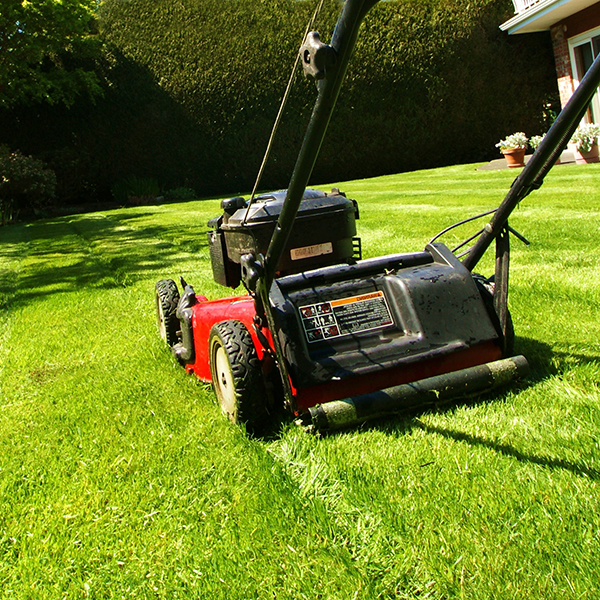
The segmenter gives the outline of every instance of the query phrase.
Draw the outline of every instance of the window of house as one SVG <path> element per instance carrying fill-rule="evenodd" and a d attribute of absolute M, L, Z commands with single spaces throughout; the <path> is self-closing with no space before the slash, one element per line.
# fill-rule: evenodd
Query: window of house
<path fill-rule="evenodd" d="M 576 88 L 600 51 L 600 27 L 575 37 L 569 40 L 569 45 L 573 70 L 573 83 Z M 600 92 L 597 91 L 584 118 L 584 122 L 593 122 L 600 123 Z"/>

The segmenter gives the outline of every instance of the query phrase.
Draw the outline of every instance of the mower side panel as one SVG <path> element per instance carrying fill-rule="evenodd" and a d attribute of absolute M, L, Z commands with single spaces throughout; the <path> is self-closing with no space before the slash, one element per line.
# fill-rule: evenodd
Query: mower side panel
<path fill-rule="evenodd" d="M 212 383 L 209 360 L 209 349 L 208 345 L 211 328 L 218 322 L 229 320 L 239 320 L 244 324 L 252 337 L 258 356 L 259 360 L 263 360 L 264 350 L 256 335 L 253 325 L 253 320 L 256 314 L 253 301 L 250 296 L 230 297 L 209 301 L 202 296 L 197 296 L 198 303 L 193 306 L 193 314 L 192 318 L 195 354 L 195 362 L 186 366 L 186 370 L 190 373 L 194 373 L 202 382 Z"/>

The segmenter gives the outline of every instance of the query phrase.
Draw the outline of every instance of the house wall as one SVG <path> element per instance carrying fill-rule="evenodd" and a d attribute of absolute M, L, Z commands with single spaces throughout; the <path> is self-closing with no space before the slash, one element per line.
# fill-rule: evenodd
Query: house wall
<path fill-rule="evenodd" d="M 564 106 L 574 92 L 573 79 L 573 67 L 569 51 L 569 39 L 596 28 L 600 26 L 600 1 L 590 7 L 572 15 L 560 22 L 552 26 L 550 30 L 553 47 L 561 105 Z"/>

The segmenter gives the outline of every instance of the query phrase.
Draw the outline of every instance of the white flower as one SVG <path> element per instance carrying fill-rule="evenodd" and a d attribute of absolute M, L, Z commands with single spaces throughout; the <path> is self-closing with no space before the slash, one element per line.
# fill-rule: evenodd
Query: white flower
<path fill-rule="evenodd" d="M 532 136 L 529 141 L 529 144 L 534 151 L 538 148 L 545 136 L 545 134 L 541 136 Z"/>
<path fill-rule="evenodd" d="M 593 123 L 580 125 L 572 136 L 571 141 L 576 147 L 579 152 L 589 152 L 594 144 L 597 143 L 600 132 L 600 125 Z"/>
<path fill-rule="evenodd" d="M 524 149 L 527 147 L 528 139 L 524 132 L 518 132 L 508 136 L 504 139 L 495 145 L 501 150 L 516 149 Z"/>

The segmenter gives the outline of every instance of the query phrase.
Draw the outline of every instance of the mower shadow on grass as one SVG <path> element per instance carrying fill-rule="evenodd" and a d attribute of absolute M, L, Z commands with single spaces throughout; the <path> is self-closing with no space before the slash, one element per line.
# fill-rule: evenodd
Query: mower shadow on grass
<path fill-rule="evenodd" d="M 569 471 L 575 475 L 582 476 L 595 480 L 600 480 L 600 471 L 581 464 L 557 457 L 543 456 L 537 456 L 533 454 L 521 451 L 510 445 L 486 439 L 482 437 L 469 434 L 462 432 L 439 427 L 426 424 L 417 419 L 413 419 L 413 426 L 418 427 L 428 433 L 436 434 L 451 439 L 471 445 L 485 447 L 506 456 L 514 458 L 521 462 L 533 463 L 544 467 L 557 468 Z"/>
<path fill-rule="evenodd" d="M 569 351 L 561 350 L 560 343 L 555 343 L 553 347 L 541 341 L 529 338 L 518 338 L 518 351 L 527 357 L 531 370 L 530 374 L 526 380 L 531 383 L 538 383 L 550 377 L 560 375 L 566 371 L 574 365 L 580 365 L 584 364 L 595 365 L 600 364 L 600 355 L 586 354 L 585 353 L 573 351 L 569 345 Z"/>
<path fill-rule="evenodd" d="M 362 431 L 375 430 L 399 437 L 405 435 L 415 428 L 421 429 L 424 433 L 439 435 L 447 439 L 463 442 L 471 446 L 478 446 L 487 448 L 505 456 L 514 458 L 523 463 L 531 463 L 550 468 L 556 468 L 568 471 L 578 476 L 582 476 L 596 481 L 600 480 L 600 470 L 588 467 L 584 464 L 575 462 L 555 456 L 540 456 L 520 450 L 510 445 L 460 431 L 428 424 L 423 422 L 419 417 L 429 411 L 431 407 L 426 409 L 412 412 L 403 416 L 399 415 L 392 421 L 376 421 L 363 425 Z M 436 412 L 449 412 L 460 406 L 465 406 L 465 402 L 458 401 L 442 408 L 438 407 Z M 492 402 L 496 399 L 486 396 L 485 402 Z M 475 404 L 475 401 L 470 401 L 469 404 Z M 481 397 L 478 401 L 484 401 Z M 500 393 L 495 396 L 500 397 Z"/>
<path fill-rule="evenodd" d="M 575 475 L 587 477 L 594 480 L 600 480 L 600 471 L 580 463 L 555 456 L 542 456 L 520 450 L 513 446 L 477 435 L 425 423 L 419 418 L 429 412 L 449 413 L 460 407 L 474 406 L 483 403 L 490 403 L 505 399 L 505 391 L 499 389 L 489 393 L 468 398 L 460 398 L 438 405 L 429 405 L 416 408 L 385 418 L 381 418 L 365 423 L 360 427 L 361 431 L 376 430 L 399 438 L 417 428 L 427 433 L 439 435 L 452 440 L 490 449 L 505 456 L 514 458 L 521 462 L 531 463 L 546 467 L 567 470 Z M 584 363 L 600 363 L 600 357 L 593 357 L 557 351 L 544 342 L 529 338 L 516 338 L 516 345 L 518 350 L 529 357 L 532 369 L 528 378 L 518 384 L 521 391 L 561 373 L 563 369 L 556 365 L 558 357 L 560 363 L 567 363 L 569 358 Z M 326 435 L 334 435 L 339 432 L 333 432 Z"/>
<path fill-rule="evenodd" d="M 155 214 L 147 211 L 135 211 L 122 214 L 101 214 L 73 216 L 12 226 L 9 244 L 0 247 L 0 257 L 15 265 L 0 274 L 0 298 L 6 306 L 20 307 L 45 297 L 87 289 L 104 290 L 127 287 L 137 281 L 149 278 L 157 271 L 168 271 L 180 266 L 181 255 L 209 253 L 204 227 L 144 226 L 137 227 L 131 222 Z"/>

